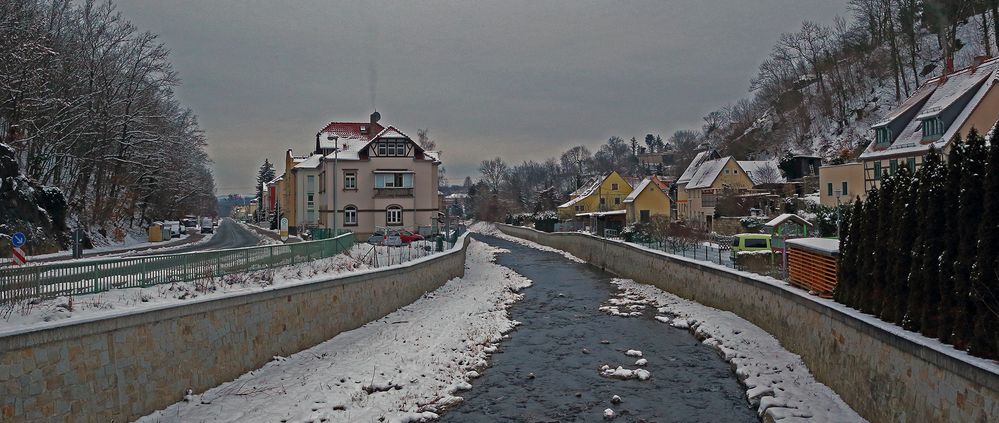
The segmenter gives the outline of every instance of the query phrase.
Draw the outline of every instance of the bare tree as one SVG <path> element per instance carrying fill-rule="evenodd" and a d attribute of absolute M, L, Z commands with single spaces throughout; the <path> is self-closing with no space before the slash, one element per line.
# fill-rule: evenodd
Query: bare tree
<path fill-rule="evenodd" d="M 418 143 L 424 150 L 431 151 L 436 151 L 437 143 L 430 136 L 429 128 L 417 129 L 417 135 Z"/>
<path fill-rule="evenodd" d="M 480 174 L 483 175 L 481 179 L 492 192 L 495 193 L 499 192 L 502 181 L 503 182 L 509 167 L 501 158 L 497 157 L 491 160 L 485 160 L 481 162 L 479 169 Z"/>

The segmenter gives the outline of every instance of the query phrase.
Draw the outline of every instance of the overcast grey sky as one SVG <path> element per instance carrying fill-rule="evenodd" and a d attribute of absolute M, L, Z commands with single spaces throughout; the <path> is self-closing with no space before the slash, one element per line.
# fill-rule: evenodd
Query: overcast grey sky
<path fill-rule="evenodd" d="M 281 165 L 286 148 L 303 155 L 312 148 L 316 132 L 330 120 L 365 121 L 372 110 L 371 87 L 374 78 L 375 104 L 384 121 L 415 137 L 417 129 L 427 127 L 438 142 L 452 184 L 469 175 L 475 177 L 479 161 L 499 155 L 509 162 L 550 157 L 573 145 L 584 144 L 594 149 L 612 135 L 641 138 L 647 133 L 669 134 L 678 129 L 699 127 L 702 115 L 747 95 L 750 79 L 780 33 L 795 30 L 804 19 L 830 24 L 835 16 L 848 16 L 847 0 L 816 0 L 520 1 L 411 1 L 117 0 L 120 10 L 141 29 L 158 33 L 172 53 L 172 61 L 184 81 L 178 96 L 197 113 L 207 136 L 220 194 L 252 191 L 256 170 L 265 157 Z"/>

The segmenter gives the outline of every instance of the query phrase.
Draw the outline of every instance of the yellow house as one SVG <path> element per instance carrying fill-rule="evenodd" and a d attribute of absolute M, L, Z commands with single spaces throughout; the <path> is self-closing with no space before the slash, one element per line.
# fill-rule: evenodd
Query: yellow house
<path fill-rule="evenodd" d="M 574 219 L 580 214 L 625 210 L 624 200 L 632 192 L 632 187 L 617 171 L 613 171 L 596 179 L 570 194 L 570 200 L 558 207 L 560 219 Z"/>
<path fill-rule="evenodd" d="M 670 198 L 665 192 L 668 187 L 665 181 L 657 176 L 649 176 L 642 180 L 630 194 L 626 197 L 624 201 L 627 211 L 627 221 L 630 223 L 645 223 L 649 221 L 652 216 L 661 215 L 670 218 Z"/>
<path fill-rule="evenodd" d="M 683 175 L 688 177 L 684 183 L 678 187 L 678 192 L 683 192 L 682 199 L 686 201 L 680 205 L 682 211 L 679 218 L 702 223 L 709 231 L 712 226 L 717 199 L 726 189 L 741 192 L 752 189 L 754 184 L 748 173 L 731 156 L 711 159 L 709 155 L 700 161 L 695 160 Z"/>

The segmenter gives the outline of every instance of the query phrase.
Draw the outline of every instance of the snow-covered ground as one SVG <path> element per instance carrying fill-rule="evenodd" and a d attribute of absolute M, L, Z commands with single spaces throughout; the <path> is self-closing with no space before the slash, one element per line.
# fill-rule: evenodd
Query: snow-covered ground
<path fill-rule="evenodd" d="M 190 395 L 184 400 L 140 419 L 144 423 L 181 422 L 414 422 L 433 419 L 443 410 L 460 402 L 460 391 L 470 389 L 469 380 L 478 376 L 503 335 L 517 325 L 508 318 L 506 309 L 520 298 L 519 290 L 531 284 L 529 280 L 494 262 L 494 255 L 501 250 L 473 240 L 468 249 L 465 277 L 451 280 L 439 289 L 379 320 L 288 357 L 277 357 L 263 367 L 199 395 Z"/>
<path fill-rule="evenodd" d="M 173 306 L 183 302 L 198 301 L 325 280 L 333 276 L 375 271 L 387 267 L 405 265 L 440 253 L 418 248 L 378 247 L 377 266 L 372 263 L 372 245 L 356 244 L 349 250 L 336 256 L 274 269 L 240 273 L 207 279 L 158 285 L 142 288 L 122 288 L 95 294 L 59 297 L 46 300 L 27 300 L 12 304 L 0 305 L 0 336 L 15 332 L 45 328 L 64 324 L 66 320 L 95 319 L 119 314 Z M 91 258 L 80 261 L 100 259 Z"/>
<path fill-rule="evenodd" d="M 102 257 L 125 256 L 131 255 L 139 249 L 147 249 L 146 252 L 151 251 L 167 251 L 178 248 L 199 245 L 209 241 L 213 234 L 205 234 L 205 236 L 197 241 L 191 242 L 185 242 L 190 235 L 184 234 L 177 238 L 161 242 L 150 242 L 145 238 L 141 238 L 134 234 L 130 234 L 121 242 L 110 243 L 90 249 L 84 250 L 84 254 L 101 254 Z M 29 263 L 34 261 L 51 259 L 56 258 L 67 258 L 72 256 L 72 251 L 68 250 L 58 252 L 31 256 L 27 257 Z M 150 247 L 163 247 L 161 248 L 148 248 Z"/>
<path fill-rule="evenodd" d="M 799 356 L 784 349 L 776 338 L 749 322 L 732 313 L 711 308 L 676 296 L 649 285 L 640 284 L 628 279 L 616 279 L 612 282 L 621 289 L 620 298 L 630 304 L 644 304 L 658 308 L 656 320 L 673 327 L 689 330 L 705 344 L 715 348 L 724 359 L 732 364 L 741 382 L 745 385 L 747 398 L 757 409 L 760 416 L 768 416 L 774 420 L 795 417 L 814 422 L 861 422 L 865 421 L 831 389 L 815 380 Z M 672 330 L 669 326 L 664 326 L 663 330 Z"/>

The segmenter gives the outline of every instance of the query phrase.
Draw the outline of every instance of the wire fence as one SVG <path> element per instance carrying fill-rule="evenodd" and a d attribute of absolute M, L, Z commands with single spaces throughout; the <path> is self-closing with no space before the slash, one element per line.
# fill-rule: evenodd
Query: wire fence
<path fill-rule="evenodd" d="M 0 303 L 7 303 L 30 299 L 43 299 L 61 296 L 91 294 L 115 289 L 145 287 L 161 284 L 190 281 L 256 270 L 270 269 L 333 256 L 352 247 L 354 243 L 354 233 L 345 232 L 332 238 L 317 241 L 173 254 L 155 255 L 125 258 L 89 259 L 85 260 L 0 268 Z"/>
<path fill-rule="evenodd" d="M 755 273 L 780 279 L 784 279 L 783 259 L 782 255 L 772 251 L 733 253 L 729 243 L 722 240 L 718 243 L 703 242 L 698 245 L 689 245 L 677 247 L 683 243 L 655 242 L 629 242 L 633 244 L 677 255 L 688 258 L 707 261 L 737 270 Z"/>

